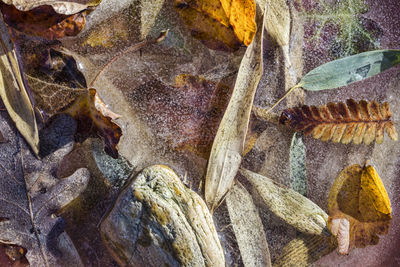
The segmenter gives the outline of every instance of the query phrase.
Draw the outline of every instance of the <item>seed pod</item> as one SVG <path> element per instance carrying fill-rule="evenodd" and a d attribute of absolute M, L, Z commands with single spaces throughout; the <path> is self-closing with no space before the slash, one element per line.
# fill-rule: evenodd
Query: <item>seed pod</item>
<path fill-rule="evenodd" d="M 147 168 L 137 175 L 133 181 L 120 194 L 114 206 L 101 224 L 101 234 L 104 242 L 112 255 L 121 266 L 225 266 L 224 254 L 215 229 L 212 218 L 204 201 L 194 192 L 186 187 L 172 170 L 165 166 L 156 165 Z"/>

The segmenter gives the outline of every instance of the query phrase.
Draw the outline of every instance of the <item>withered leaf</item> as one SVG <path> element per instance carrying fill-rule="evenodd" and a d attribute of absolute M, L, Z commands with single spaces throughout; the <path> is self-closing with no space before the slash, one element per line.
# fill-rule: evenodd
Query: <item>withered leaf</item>
<path fill-rule="evenodd" d="M 52 173 L 59 161 L 71 148 L 71 144 L 60 149 L 48 157 L 41 160 L 35 158 L 19 136 L 15 134 L 15 129 L 10 122 L 5 113 L 1 113 L 1 127 L 10 138 L 8 143 L 0 144 L 1 151 L 0 156 L 0 188 L 0 243 L 11 244 L 23 247 L 27 250 L 26 256 L 31 266 L 63 266 L 67 265 L 82 266 L 79 256 L 71 240 L 64 231 L 65 221 L 55 213 L 74 199 L 85 189 L 90 175 L 86 169 L 79 169 L 73 175 L 61 180 L 56 179 Z"/>
<path fill-rule="evenodd" d="M 331 246 L 329 242 L 328 243 L 329 238 L 324 235 L 309 235 L 302 233 L 293 239 L 283 248 L 279 258 L 275 260 L 273 267 L 295 266 L 298 267 L 306 267 L 311 265 L 320 258 L 330 253 L 334 250 L 334 246 Z"/>
<path fill-rule="evenodd" d="M 84 11 L 76 14 L 66 15 L 58 14 L 50 5 L 40 6 L 28 11 L 20 11 L 14 6 L 5 4 L 1 2 L 0 5 L 0 9 L 3 14 L 4 20 L 9 26 L 23 33 L 30 35 L 38 36 L 52 40 L 62 38 L 68 36 L 74 36 L 81 32 L 85 24 L 85 18 L 86 12 Z"/>
<path fill-rule="evenodd" d="M 181 15 L 186 25 L 190 28 L 192 36 L 202 41 L 207 46 L 212 49 L 230 51 L 238 49 L 242 44 L 249 45 L 254 37 L 256 31 L 255 14 L 255 5 L 254 0 L 235 0 L 231 1 L 223 0 L 219 1 L 211 0 L 175 0 L 175 6 L 177 10 Z"/>
<path fill-rule="evenodd" d="M 267 240 L 259 213 L 254 203 L 251 195 L 244 186 L 237 182 L 229 192 L 226 197 L 226 202 L 231 222 L 239 248 L 241 257 L 243 261 L 244 266 L 272 266 Z"/>
<path fill-rule="evenodd" d="M 328 215 L 316 204 L 307 198 L 295 191 L 276 184 L 273 180 L 259 174 L 240 168 L 240 174 L 243 175 L 249 181 L 253 188 L 253 192 L 259 195 L 268 209 L 280 218 L 300 231 L 305 233 L 319 235 L 325 230 Z"/>
<path fill-rule="evenodd" d="M 340 142 L 346 145 L 352 141 L 355 145 L 363 142 L 367 145 L 371 144 L 375 139 L 378 144 L 383 142 L 385 128 L 389 137 L 396 141 L 398 137 L 393 121 L 391 119 L 392 115 L 389 108 L 389 104 L 385 102 L 381 105 L 375 101 L 368 101 L 362 100 L 358 102 L 352 99 L 348 99 L 345 104 L 341 102 L 337 103 L 329 103 L 320 107 L 312 106 L 305 106 L 288 109 L 283 111 L 280 118 L 280 123 L 288 125 L 298 131 L 302 131 L 306 135 L 312 134 L 313 137 L 325 141 L 331 140 L 336 143 Z"/>
<path fill-rule="evenodd" d="M 32 90 L 37 108 L 44 112 L 46 117 L 50 117 L 56 114 L 70 104 L 87 91 L 86 79 L 77 67 L 75 59 L 71 56 L 51 48 L 38 46 L 34 54 L 23 54 L 25 61 L 24 63 L 26 71 L 25 75 L 29 85 Z M 20 48 L 23 51 L 29 51 L 24 46 Z"/>
<path fill-rule="evenodd" d="M 1 36 L 0 41 L 1 43 L 0 54 L 0 95 L 7 110 L 11 118 L 14 122 L 17 128 L 30 146 L 35 154 L 38 155 L 39 151 L 39 141 L 38 128 L 31 100 L 26 90 L 24 80 L 22 76 L 21 69 L 16 54 L 14 45 L 11 40 L 6 26 L 3 21 L 0 21 L 0 32 Z"/>
<path fill-rule="evenodd" d="M 77 128 L 78 139 L 85 139 L 90 136 L 95 136 L 99 137 L 103 140 L 105 152 L 114 158 L 118 158 L 118 154 L 117 145 L 122 135 L 122 131 L 120 127 L 112 121 L 110 117 L 105 116 L 97 109 L 95 104 L 96 90 L 92 88 L 78 97 L 72 105 L 67 108 L 62 112 L 70 115 L 77 120 L 78 125 Z"/>
<path fill-rule="evenodd" d="M 328 202 L 329 210 L 329 214 L 328 227 L 337 240 L 338 246 L 338 252 L 342 254 L 348 254 L 353 247 L 364 247 L 370 245 L 376 245 L 379 241 L 378 235 L 384 235 L 388 233 L 392 216 L 391 215 L 391 207 L 389 198 L 384 186 L 375 169 L 371 166 L 360 167 L 357 163 L 346 168 L 339 174 L 331 188 Z"/>
<path fill-rule="evenodd" d="M 240 65 L 238 74 L 232 96 L 223 116 L 213 143 L 207 168 L 205 183 L 205 199 L 212 212 L 219 204 L 232 185 L 244 154 L 246 136 L 248 129 L 254 96 L 263 71 L 263 61 L 262 57 L 263 45 L 264 16 L 259 8 L 257 8 L 257 32 L 253 42 L 247 49 Z"/>
<path fill-rule="evenodd" d="M 24 267 L 28 267 L 29 263 L 25 257 L 26 251 L 27 250 L 22 247 L 13 245 L 5 244 L 0 244 L 0 266 Z"/>
<path fill-rule="evenodd" d="M 60 14 L 69 15 L 77 13 L 89 7 L 97 6 L 102 0 L 76 0 L 70 1 L 48 0 L 3 0 L 3 2 L 9 5 L 13 5 L 22 11 L 27 11 L 43 5 L 49 5 L 54 8 L 55 11 Z"/>
<path fill-rule="evenodd" d="M 232 26 L 236 35 L 241 42 L 247 46 L 251 43 L 255 35 L 257 28 L 255 20 L 256 12 L 256 6 L 254 0 L 220 0 L 222 6 L 225 13 L 229 20 L 229 22 Z"/>
<path fill-rule="evenodd" d="M 70 115 L 77 120 L 78 126 L 76 137 L 77 141 L 82 141 L 90 136 L 100 137 L 103 140 L 106 152 L 113 157 L 117 159 L 118 155 L 116 146 L 122 134 L 120 127 L 113 122 L 109 116 L 115 116 L 117 115 L 106 109 L 103 102 L 99 99 L 95 89 L 87 89 L 86 79 L 78 68 L 74 57 L 63 52 L 48 48 L 42 50 L 43 52 L 27 58 L 26 66 L 27 72 L 26 78 L 32 89 L 38 108 L 43 111 L 45 117 L 51 117 L 59 113 L 65 113 Z"/>

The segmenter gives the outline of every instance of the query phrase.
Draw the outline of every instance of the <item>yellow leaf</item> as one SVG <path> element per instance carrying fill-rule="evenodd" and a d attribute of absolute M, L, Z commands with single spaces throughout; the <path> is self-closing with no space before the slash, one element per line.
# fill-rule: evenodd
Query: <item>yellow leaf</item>
<path fill-rule="evenodd" d="M 239 48 L 242 44 L 249 45 L 253 39 L 256 31 L 255 12 L 255 5 L 254 0 L 235 0 L 231 1 L 227 0 L 175 0 L 175 7 L 180 14 L 184 22 L 191 32 L 192 36 L 198 39 L 211 49 L 227 51 L 233 51 Z"/>
<path fill-rule="evenodd" d="M 226 15 L 229 19 L 229 22 L 232 26 L 238 39 L 247 46 L 250 44 L 254 37 L 256 30 L 256 26 L 255 17 L 256 9 L 254 0 L 220 0 L 221 4 Z"/>
<path fill-rule="evenodd" d="M 391 215 L 391 207 L 388 195 L 380 178 L 375 169 L 371 166 L 362 167 L 357 164 L 346 168 L 338 175 L 331 189 L 328 202 L 329 212 L 328 227 L 337 240 L 339 253 L 344 254 L 348 254 L 353 247 L 364 247 L 370 245 L 376 245 L 379 241 L 378 235 L 382 235 L 387 234 L 392 216 Z"/>
<path fill-rule="evenodd" d="M 390 201 L 388 195 L 380 178 L 375 169 L 371 165 L 363 168 L 361 175 L 361 186 L 359 202 L 359 209 L 364 218 L 364 220 L 369 221 L 378 220 L 388 216 L 391 218 L 391 208 Z"/>

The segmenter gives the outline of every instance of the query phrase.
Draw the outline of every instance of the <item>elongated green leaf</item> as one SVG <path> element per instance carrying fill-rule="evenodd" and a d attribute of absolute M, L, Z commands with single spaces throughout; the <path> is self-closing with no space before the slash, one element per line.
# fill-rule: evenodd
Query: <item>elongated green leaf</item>
<path fill-rule="evenodd" d="M 14 122 L 18 130 L 32 148 L 33 151 L 37 156 L 39 151 L 38 147 L 39 141 L 38 129 L 32 104 L 25 88 L 24 83 L 19 65 L 16 54 L 9 36 L 7 28 L 1 17 L 0 20 L 0 32 L 1 36 L 0 41 L 0 95 L 7 110 L 11 118 Z"/>
<path fill-rule="evenodd" d="M 292 138 L 290 150 L 290 181 L 292 189 L 296 191 L 302 195 L 306 196 L 307 191 L 306 172 L 306 168 L 305 164 L 306 160 L 306 154 L 304 142 L 303 142 L 301 133 L 295 132 Z"/>
<path fill-rule="evenodd" d="M 385 70 L 400 63 L 400 50 L 375 50 L 354 55 L 329 62 L 314 69 L 305 75 L 300 82 L 299 85 L 305 89 L 315 91 L 335 88 L 347 85 L 373 76 L 380 73 Z"/>

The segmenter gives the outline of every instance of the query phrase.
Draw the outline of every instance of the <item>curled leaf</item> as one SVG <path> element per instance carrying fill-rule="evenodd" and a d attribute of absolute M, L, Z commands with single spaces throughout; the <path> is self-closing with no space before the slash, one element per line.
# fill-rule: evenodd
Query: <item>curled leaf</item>
<path fill-rule="evenodd" d="M 267 208 L 277 216 L 300 231 L 306 233 L 320 235 L 324 230 L 328 216 L 319 206 L 310 200 L 291 189 L 284 188 L 274 183 L 271 179 L 244 169 L 240 169 L 240 173 L 245 176 L 252 185 L 255 191 L 259 194 Z"/>
<path fill-rule="evenodd" d="M 320 107 L 310 106 L 305 106 L 288 109 L 281 114 L 280 123 L 288 125 L 292 127 L 297 131 L 302 131 L 306 136 L 311 134 L 314 138 L 326 141 L 340 142 L 344 144 L 349 144 L 352 140 L 354 144 L 359 144 L 363 142 L 367 145 L 371 144 L 375 139 L 378 144 L 383 143 L 384 132 L 385 128 L 389 137 L 394 140 L 398 139 L 394 124 L 391 120 L 392 115 L 389 108 L 387 101 L 380 105 L 375 101 L 363 101 L 357 102 L 352 99 L 348 99 L 345 104 L 341 102 L 337 103 L 329 103 Z"/>
<path fill-rule="evenodd" d="M 331 89 L 347 85 L 376 75 L 387 69 L 400 63 L 400 50 L 376 50 L 357 54 L 329 62 L 318 67 L 307 73 L 301 80 L 298 85 L 308 90 L 315 91 L 327 89 Z"/>
<path fill-rule="evenodd" d="M 207 169 L 205 181 L 205 199 L 212 212 L 217 207 L 224 196 L 231 187 L 239 167 L 244 150 L 244 144 L 248 127 L 254 96 L 260 79 L 262 74 L 262 45 L 264 24 L 262 22 L 264 17 L 258 9 L 257 16 L 258 27 L 255 39 L 247 49 L 240 66 L 234 89 L 230 101 L 220 124 L 212 147 Z"/>
<path fill-rule="evenodd" d="M 0 3 L 0 9 L 4 17 L 4 21 L 11 27 L 26 34 L 31 35 L 38 36 L 52 40 L 62 38 L 68 36 L 75 36 L 82 30 L 86 22 L 85 17 L 86 13 L 84 11 L 76 14 L 66 15 L 59 14 L 54 11 L 53 7 L 46 5 L 37 7 L 29 11 L 19 11 L 16 7 L 2 3 Z"/>
<path fill-rule="evenodd" d="M 37 124 L 32 104 L 25 87 L 19 64 L 14 47 L 9 35 L 6 25 L 0 20 L 1 47 L 0 50 L 1 53 L 0 58 L 0 71 L 1 75 L 0 80 L 0 95 L 7 110 L 11 118 L 14 122 L 18 130 L 30 146 L 35 154 L 38 155 L 39 151 L 39 137 Z"/>
<path fill-rule="evenodd" d="M 371 166 L 362 167 L 356 164 L 345 168 L 337 177 L 334 184 L 331 189 L 328 202 L 329 210 L 329 216 L 328 227 L 337 240 L 338 244 L 338 252 L 342 254 L 348 254 L 353 247 L 364 247 L 370 245 L 376 245 L 379 241 L 378 235 L 383 235 L 388 233 L 391 220 L 391 207 L 388 195 L 380 178 L 375 169 Z"/>
<path fill-rule="evenodd" d="M 91 135 L 98 136 L 103 140 L 105 152 L 114 158 L 118 158 L 118 154 L 117 145 L 122 134 L 121 128 L 111 120 L 111 118 L 103 115 L 100 111 L 96 109 L 95 102 L 96 94 L 96 90 L 92 88 L 77 98 L 73 104 L 62 112 L 70 115 L 77 120 L 78 124 L 77 129 L 79 137 L 80 136 L 84 139 Z"/>
<path fill-rule="evenodd" d="M 48 0 L 3 0 L 1 1 L 9 5 L 13 5 L 22 11 L 28 11 L 40 6 L 48 5 L 54 8 L 55 11 L 60 14 L 69 15 L 77 13 L 89 7 L 97 6 L 102 0 L 76 0 L 70 1 Z"/>
<path fill-rule="evenodd" d="M 237 183 L 227 195 L 226 202 L 234 232 L 237 240 L 241 256 L 244 266 L 272 266 L 266 237 L 260 216 L 250 194 L 241 184 Z"/>

